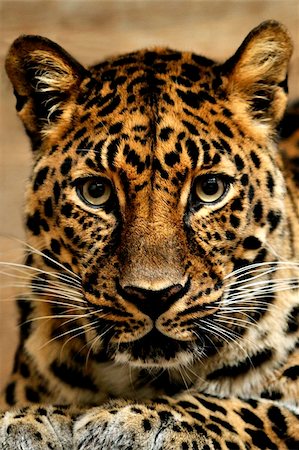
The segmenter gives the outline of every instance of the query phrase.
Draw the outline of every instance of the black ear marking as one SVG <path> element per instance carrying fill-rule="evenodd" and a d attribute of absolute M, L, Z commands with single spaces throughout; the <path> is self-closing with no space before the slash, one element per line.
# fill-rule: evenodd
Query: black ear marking
<path fill-rule="evenodd" d="M 283 118 L 280 124 L 280 136 L 282 139 L 286 139 L 290 137 L 295 131 L 299 129 L 299 101 L 296 101 L 296 102 L 290 105 L 289 106 L 284 117 Z"/>
<path fill-rule="evenodd" d="M 16 108 L 17 112 L 19 112 L 21 111 L 28 100 L 28 96 L 20 95 L 14 88 L 14 94 L 16 98 Z"/>

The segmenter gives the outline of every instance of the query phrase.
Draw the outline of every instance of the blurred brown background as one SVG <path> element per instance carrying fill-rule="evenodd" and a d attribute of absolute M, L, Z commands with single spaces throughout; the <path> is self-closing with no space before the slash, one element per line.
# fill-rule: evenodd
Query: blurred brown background
<path fill-rule="evenodd" d="M 14 107 L 15 103 L 11 88 L 3 69 L 4 58 L 10 44 L 19 34 L 41 34 L 55 41 L 65 48 L 83 64 L 92 64 L 114 53 L 120 53 L 143 47 L 164 45 L 182 50 L 191 50 L 209 57 L 224 60 L 232 54 L 248 32 L 260 22 L 267 19 L 275 19 L 281 21 L 288 27 L 295 43 L 296 48 L 292 61 L 290 80 L 290 94 L 293 99 L 299 97 L 299 0 L 268 0 L 249 1 L 245 0 L 233 1 L 220 0 L 194 1 L 118 0 L 102 1 L 87 1 L 81 0 L 61 1 L 34 0 L 30 1 L 0 1 L 1 14 L 0 19 L 1 96 L 0 179 L 0 261 L 22 261 L 21 245 L 8 236 L 13 236 L 22 239 L 22 206 L 25 181 L 28 175 L 30 163 L 29 143 L 16 116 Z M 13 288 L 5 286 L 12 281 L 7 277 L 2 277 L 0 293 L 0 388 L 4 384 L 10 370 L 13 352 L 16 344 L 15 310 L 13 300 Z"/>

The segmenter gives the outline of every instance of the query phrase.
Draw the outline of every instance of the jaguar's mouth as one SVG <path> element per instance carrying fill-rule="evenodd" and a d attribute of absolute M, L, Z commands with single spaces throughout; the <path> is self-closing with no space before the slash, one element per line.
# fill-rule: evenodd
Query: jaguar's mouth
<path fill-rule="evenodd" d="M 128 363 L 133 366 L 144 367 L 171 367 L 181 365 L 187 365 L 193 362 L 194 358 L 194 341 L 181 341 L 165 336 L 156 329 L 153 329 L 143 337 L 134 341 L 126 343 L 120 343 L 114 353 L 114 358 L 117 363 Z"/>

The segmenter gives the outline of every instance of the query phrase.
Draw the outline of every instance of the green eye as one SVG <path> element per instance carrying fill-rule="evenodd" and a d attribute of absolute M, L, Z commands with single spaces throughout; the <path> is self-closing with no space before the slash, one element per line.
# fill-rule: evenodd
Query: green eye
<path fill-rule="evenodd" d="M 228 184 L 223 179 L 216 175 L 203 175 L 205 176 L 200 176 L 195 180 L 194 187 L 194 193 L 196 198 L 201 202 L 206 204 L 218 202 L 223 196 L 227 190 Z"/>
<path fill-rule="evenodd" d="M 77 186 L 77 193 L 81 200 L 88 205 L 96 208 L 101 206 L 108 202 L 111 196 L 112 192 L 111 183 L 110 185 L 109 181 L 101 178 L 92 178 L 86 180 Z"/>

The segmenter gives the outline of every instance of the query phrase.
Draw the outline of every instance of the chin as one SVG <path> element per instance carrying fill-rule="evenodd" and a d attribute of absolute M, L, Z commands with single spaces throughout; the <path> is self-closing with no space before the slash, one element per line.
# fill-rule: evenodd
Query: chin
<path fill-rule="evenodd" d="M 201 352 L 200 350 L 194 341 L 181 341 L 174 339 L 168 337 L 155 330 L 153 330 L 145 336 L 137 340 L 120 344 L 113 350 L 113 358 L 116 363 L 124 364 L 128 364 L 133 367 L 144 368 L 155 368 L 159 369 L 164 368 L 175 368 L 181 366 L 189 366 L 193 363 L 195 359 L 194 355 L 199 356 Z"/>

